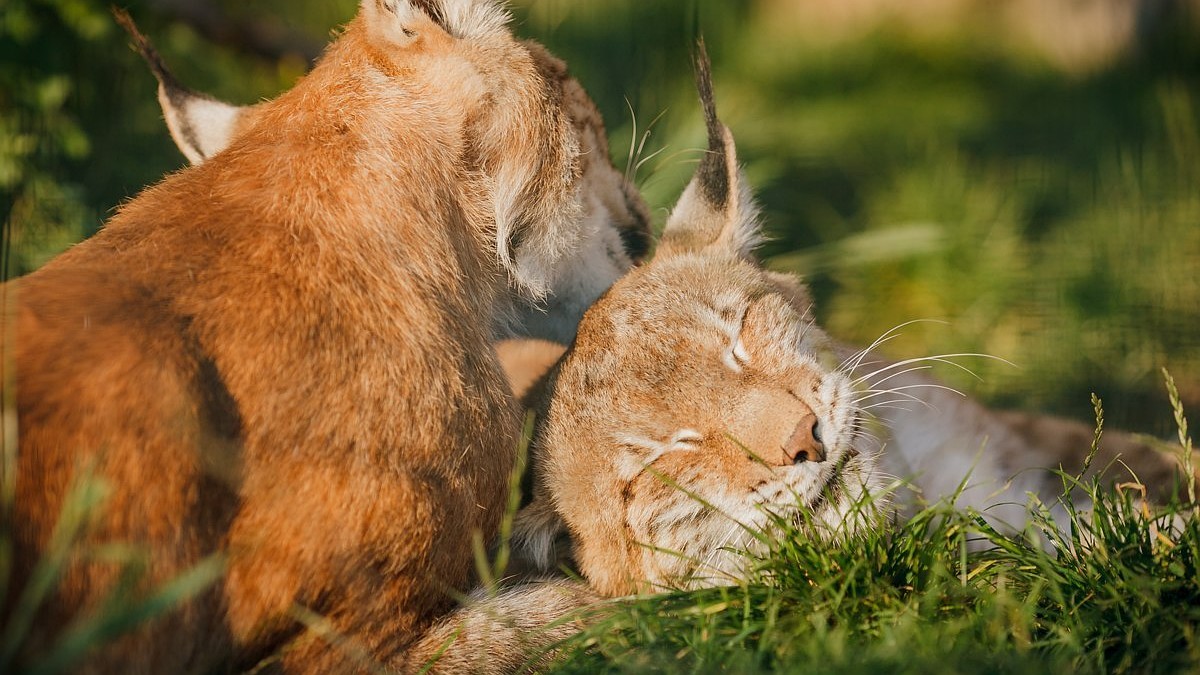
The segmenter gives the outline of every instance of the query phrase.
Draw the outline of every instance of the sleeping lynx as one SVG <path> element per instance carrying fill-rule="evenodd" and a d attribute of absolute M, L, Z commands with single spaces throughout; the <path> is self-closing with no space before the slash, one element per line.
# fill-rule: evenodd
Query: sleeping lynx
<path fill-rule="evenodd" d="M 1019 530 L 1025 525 L 1030 492 L 1051 504 L 1063 488 L 1057 476 L 1038 467 L 1080 468 L 1092 442 L 1091 429 L 1079 423 L 1025 414 L 992 412 L 925 376 L 908 361 L 879 364 L 867 351 L 836 345 L 814 323 L 808 296 L 797 278 L 765 271 L 749 256 L 760 230 L 748 190 L 737 168 L 732 135 L 717 119 L 704 55 L 698 60 L 698 81 L 709 132 L 709 151 L 671 215 L 653 260 L 623 277 L 586 313 L 577 337 L 551 375 L 540 405 L 542 419 L 532 447 L 536 482 L 533 502 L 518 515 L 518 539 L 532 559 L 545 569 L 553 568 L 552 541 L 569 532 L 576 564 L 595 590 L 611 596 L 667 585 L 697 586 L 730 580 L 745 557 L 736 550 L 756 548 L 755 529 L 767 529 L 778 515 L 822 523 L 835 533 L 862 526 L 864 514 L 850 507 L 857 496 L 879 490 L 885 474 L 909 478 L 928 501 L 952 497 L 969 474 L 956 505 L 975 508 L 1001 529 Z M 1107 433 L 1093 466 L 1106 467 L 1118 456 L 1153 494 L 1168 490 L 1177 471 L 1175 459 L 1126 434 Z M 884 397 L 911 399 L 907 409 L 872 406 Z"/>
<path fill-rule="evenodd" d="M 875 524 L 873 510 L 855 503 L 874 496 L 873 506 L 887 505 L 882 471 L 910 477 L 929 500 L 953 496 L 966 475 L 972 475 L 957 504 L 978 509 L 992 522 L 1019 530 L 1026 518 L 1027 491 L 1053 497 L 1062 490 L 1053 474 L 1028 469 L 1060 465 L 1078 471 L 1092 441 L 1092 431 L 1079 423 L 1018 413 L 994 413 L 922 376 L 909 361 L 868 365 L 868 352 L 834 344 L 814 323 L 806 290 L 796 278 L 765 271 L 750 255 L 760 228 L 748 190 L 737 167 L 732 136 L 716 117 L 706 59 L 701 52 L 697 75 L 709 133 L 709 151 L 670 217 L 654 259 L 622 278 L 586 312 L 573 345 L 567 350 L 545 343 L 502 343 L 498 350 L 513 385 L 540 413 L 531 449 L 535 481 L 533 501 L 516 516 L 516 543 L 521 554 L 544 573 L 553 573 L 562 535 L 569 535 L 569 553 L 588 584 L 559 580 L 526 583 L 454 613 L 425 636 L 419 651 L 429 654 L 455 638 L 459 647 L 436 665 L 439 672 L 505 672 L 521 666 L 525 654 L 574 632 L 575 622 L 553 621 L 601 596 L 730 583 L 741 577 L 750 552 L 762 547 L 758 531 L 770 532 L 783 517 L 814 537 L 838 537 Z M 1177 469 L 1174 460 L 1127 435 L 1106 433 L 1094 466 L 1106 466 L 1118 455 L 1152 491 L 1169 487 Z M 871 407 L 882 396 L 910 397 L 917 404 L 906 410 Z M 545 366 L 563 354 L 546 381 L 535 385 L 529 371 Z"/>

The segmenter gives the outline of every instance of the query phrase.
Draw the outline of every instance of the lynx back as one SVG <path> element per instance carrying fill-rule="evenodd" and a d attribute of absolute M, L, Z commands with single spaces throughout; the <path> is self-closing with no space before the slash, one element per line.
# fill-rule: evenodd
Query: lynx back
<path fill-rule="evenodd" d="M 4 289 L 17 305 L 6 321 L 14 361 L 20 436 L 16 486 L 14 599 L 46 551 L 72 486 L 90 476 L 109 491 L 34 624 L 26 655 L 51 649 L 65 626 L 100 607 L 128 582 L 125 569 L 95 552 L 112 543 L 143 551 L 144 572 L 131 593 L 143 596 L 212 555 L 226 562 L 220 581 L 181 607 L 89 656 L 82 672 L 156 673 L 243 669 L 278 651 L 283 671 L 334 672 L 364 666 L 306 629 L 298 617 L 314 611 L 372 662 L 391 663 L 469 580 L 473 532 L 490 537 L 496 528 L 519 431 L 518 413 L 491 344 L 509 331 L 569 339 L 583 309 L 629 266 L 645 233 L 645 207 L 608 161 L 596 110 L 562 64 L 540 47 L 513 38 L 502 3 L 491 0 L 363 0 L 358 14 L 307 77 L 277 99 L 255 106 L 251 115 L 203 134 L 202 162 L 168 177 L 123 206 L 99 234 Z"/>

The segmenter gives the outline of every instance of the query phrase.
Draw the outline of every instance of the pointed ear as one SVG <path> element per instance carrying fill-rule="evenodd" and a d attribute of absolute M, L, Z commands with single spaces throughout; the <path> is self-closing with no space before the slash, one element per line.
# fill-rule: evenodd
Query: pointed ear
<path fill-rule="evenodd" d="M 511 16 L 501 0 L 361 0 L 359 14 L 370 36 L 384 41 L 394 47 L 404 47 L 416 42 L 422 37 L 452 37 L 460 39 L 469 39 L 506 34 L 505 28 Z"/>
<path fill-rule="evenodd" d="M 696 80 L 707 128 L 708 148 L 695 174 L 670 215 L 655 256 L 708 249 L 723 250 L 747 258 L 751 251 L 761 240 L 756 208 L 737 163 L 736 150 L 732 134 L 717 116 L 711 77 L 711 67 L 702 38 L 696 58 Z"/>
<path fill-rule="evenodd" d="M 235 106 L 160 80 L 158 97 L 170 133 L 177 146 L 193 165 L 199 164 L 225 149 L 254 116 L 257 106 Z"/>
<path fill-rule="evenodd" d="M 792 274 L 770 271 L 765 271 L 766 278 L 801 316 L 812 316 L 813 302 L 807 287 L 799 276 Z"/>
<path fill-rule="evenodd" d="M 117 21 L 129 34 L 136 48 L 158 81 L 158 98 L 171 135 L 177 146 L 192 164 L 199 164 L 227 147 L 235 135 L 252 119 L 256 106 L 234 106 L 193 91 L 182 85 L 167 68 L 151 42 L 141 33 L 127 12 L 114 6 L 112 10 Z"/>
<path fill-rule="evenodd" d="M 440 15 L 440 6 L 433 0 L 362 0 L 360 4 L 360 15 L 371 37 L 394 46 L 403 47 L 415 42 L 422 33 L 427 31 L 429 27 L 436 26 L 435 21 Z"/>

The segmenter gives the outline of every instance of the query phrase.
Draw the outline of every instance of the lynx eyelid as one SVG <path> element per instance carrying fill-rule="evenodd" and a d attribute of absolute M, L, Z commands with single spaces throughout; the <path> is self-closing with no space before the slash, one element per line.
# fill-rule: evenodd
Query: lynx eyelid
<path fill-rule="evenodd" d="M 750 356 L 741 337 L 745 327 L 746 318 L 748 314 L 748 308 L 742 311 L 739 321 L 735 338 L 725 357 L 726 362 L 735 372 L 740 372 L 741 368 L 749 364 L 750 360 Z"/>
<path fill-rule="evenodd" d="M 691 429 L 681 429 L 672 436 L 668 444 L 669 447 L 683 446 L 688 449 L 695 444 L 703 441 L 703 435 L 696 431 Z"/>

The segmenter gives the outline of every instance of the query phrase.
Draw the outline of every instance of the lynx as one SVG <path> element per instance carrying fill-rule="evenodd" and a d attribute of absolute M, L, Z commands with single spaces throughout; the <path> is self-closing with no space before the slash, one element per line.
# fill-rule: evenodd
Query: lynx
<path fill-rule="evenodd" d="M 542 417 L 533 441 L 534 499 L 517 517 L 517 541 L 544 572 L 555 568 L 557 539 L 569 534 L 569 555 L 595 591 L 610 596 L 650 590 L 727 583 L 742 577 L 739 568 L 781 516 L 839 537 L 873 523 L 857 502 L 886 506 L 885 476 L 908 479 L 925 500 L 956 499 L 956 506 L 973 508 L 998 527 L 1012 532 L 1026 527 L 1030 493 L 1052 506 L 1062 491 L 1061 479 L 1048 469 L 1082 470 L 1093 436 L 1086 425 L 1050 417 L 989 410 L 925 375 L 921 366 L 946 357 L 889 362 L 829 339 L 815 323 L 810 299 L 800 279 L 764 270 L 751 256 L 760 231 L 750 192 L 737 168 L 733 137 L 716 117 L 706 56 L 701 48 L 697 77 L 708 128 L 709 150 L 672 213 L 653 258 L 621 279 L 585 314 L 577 336 L 531 401 Z M 1152 495 L 1163 496 L 1174 486 L 1179 467 L 1176 458 L 1129 434 L 1105 433 L 1092 464 L 1094 470 L 1122 462 Z M 903 510 L 915 504 L 907 497 L 897 505 Z M 1066 524 L 1064 507 L 1052 512 Z M 880 400 L 910 405 L 877 406 Z"/>
<path fill-rule="evenodd" d="M 175 125 L 203 147 L 217 137 L 224 146 L 125 203 L 97 235 L 4 289 L 12 310 L 5 320 L 4 368 L 14 387 L 19 428 L 15 510 L 5 516 L 15 540 L 15 569 L 6 616 L 50 545 L 54 526 L 73 487 L 90 476 L 109 491 L 34 624 L 25 657 L 51 649 L 66 625 L 99 609 L 126 578 L 121 567 L 97 552 L 109 544 L 127 545 L 148 555 L 133 596 L 149 592 L 208 558 L 219 556 L 227 569 L 219 581 L 181 607 L 90 654 L 81 672 L 161 673 L 242 670 L 273 654 L 285 672 L 340 672 L 364 667 L 355 654 L 379 664 L 400 663 L 423 629 L 453 603 L 449 590 L 468 586 L 473 532 L 490 539 L 499 520 L 520 428 L 519 412 L 492 345 L 507 334 L 570 340 L 583 310 L 630 266 L 647 234 L 645 207 L 608 160 L 597 110 L 560 62 L 538 45 L 513 38 L 504 6 L 492 0 L 363 0 L 358 15 L 296 87 L 210 134 Z M 346 651 L 307 631 L 298 616 L 324 616 L 325 628 L 356 646 Z"/>

